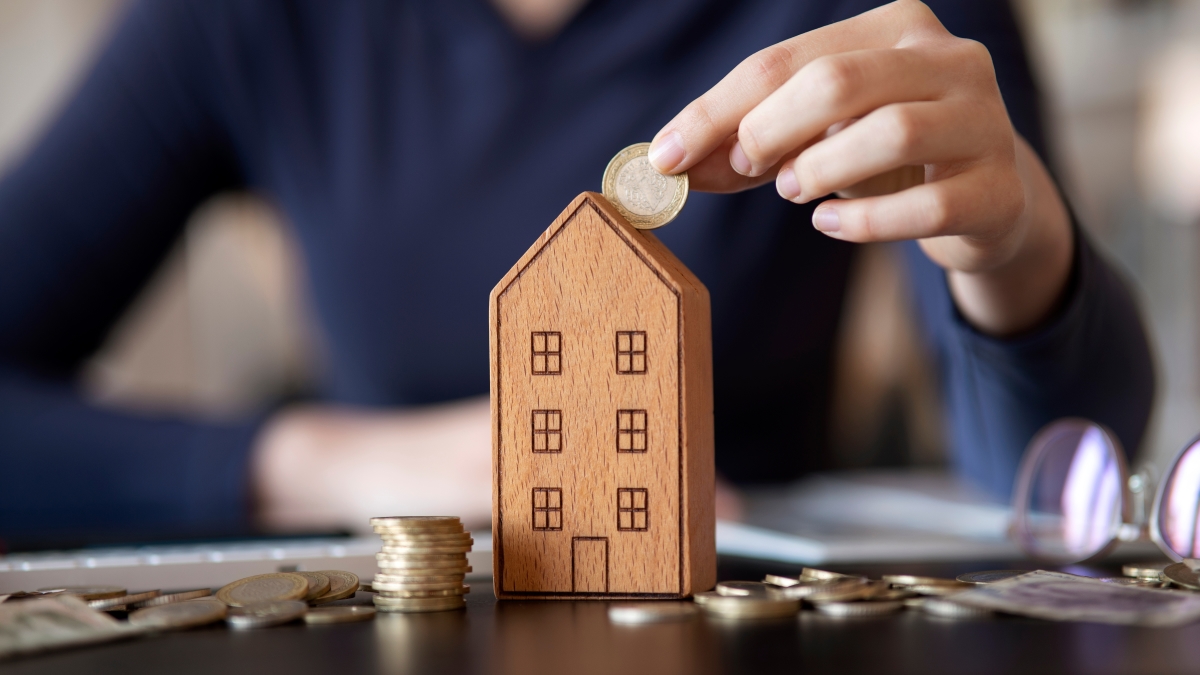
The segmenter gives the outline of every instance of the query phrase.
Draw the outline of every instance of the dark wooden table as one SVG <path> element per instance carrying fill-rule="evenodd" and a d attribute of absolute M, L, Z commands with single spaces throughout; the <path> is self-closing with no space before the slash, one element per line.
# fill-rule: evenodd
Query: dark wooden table
<path fill-rule="evenodd" d="M 408 615 L 380 615 L 374 622 L 326 626 L 293 625 L 256 631 L 238 632 L 216 627 L 85 648 L 0 663 L 0 673 L 7 675 L 53 673 L 247 673 L 281 675 L 309 673 L 492 673 L 573 675 L 577 674 L 832 673 L 1112 673 L 1200 673 L 1200 624 L 1174 629 L 1131 628 L 1096 624 L 1056 623 L 1013 617 L 964 620 L 938 619 L 914 611 L 878 618 L 835 619 L 807 610 L 789 620 L 735 622 L 701 618 L 682 623 L 629 627 L 609 624 L 603 602 L 496 602 L 488 586 L 474 585 L 466 611 Z M 977 569 L 1035 568 L 1034 564 L 998 563 L 834 567 L 867 574 L 910 573 L 950 576 Z M 759 579 L 765 572 L 795 573 L 798 567 L 723 558 L 720 571 L 722 579 Z"/>

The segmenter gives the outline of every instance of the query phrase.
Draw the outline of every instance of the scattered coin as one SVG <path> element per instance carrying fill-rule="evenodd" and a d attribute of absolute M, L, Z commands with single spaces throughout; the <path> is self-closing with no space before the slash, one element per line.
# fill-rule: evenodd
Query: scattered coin
<path fill-rule="evenodd" d="M 654 229 L 670 223 L 679 213 L 688 199 L 689 181 L 686 172 L 675 175 L 665 175 L 658 172 L 650 163 L 648 157 L 649 143 L 638 143 L 622 149 L 607 165 L 602 180 L 602 192 L 609 202 L 637 229 Z"/>
<path fill-rule="evenodd" d="M 833 602 L 817 605 L 817 610 L 824 614 L 837 617 L 853 617 L 876 616 L 897 612 L 904 607 L 904 603 L 900 601 L 862 601 L 858 602 Z"/>
<path fill-rule="evenodd" d="M 749 619 L 756 618 L 775 618 L 794 615 L 800 610 L 800 600 L 784 598 L 739 596 L 726 596 L 712 591 L 694 595 L 695 603 L 708 613 L 727 618 Z"/>
<path fill-rule="evenodd" d="M 318 572 L 302 572 L 298 571 L 293 573 L 305 578 L 308 583 L 308 590 L 303 599 L 307 602 L 321 597 L 329 592 L 331 587 L 331 580 L 325 574 Z"/>
<path fill-rule="evenodd" d="M 216 599 L 232 607 L 239 607 L 260 602 L 291 600 L 298 600 L 304 598 L 308 591 L 308 582 L 304 577 L 294 573 L 270 573 L 241 579 L 225 586 L 217 592 Z"/>
<path fill-rule="evenodd" d="M 140 602 L 133 603 L 131 609 L 137 609 L 168 604 L 210 596 L 212 595 L 211 589 L 196 589 L 191 590 L 159 595 Z"/>
<path fill-rule="evenodd" d="M 994 583 L 1025 574 L 1028 571 L 1022 570 L 993 570 L 989 571 L 973 572 L 960 575 L 957 577 L 957 581 L 969 584 L 981 585 Z"/>
<path fill-rule="evenodd" d="M 119 597 L 127 595 L 127 589 L 117 586 L 70 586 L 66 587 L 62 587 L 39 589 L 38 594 L 66 593 L 76 596 L 86 601 L 99 600 Z"/>
<path fill-rule="evenodd" d="M 227 608 L 225 604 L 214 599 L 203 598 L 195 600 L 174 603 L 140 609 L 128 615 L 130 624 L 147 630 L 168 630 L 192 628 L 219 621 L 226 616 Z"/>
<path fill-rule="evenodd" d="M 905 596 L 897 594 L 890 588 L 888 584 L 881 581 L 847 583 L 843 582 L 804 597 L 809 603 L 838 602 L 845 602 L 880 599 L 897 600 Z"/>
<path fill-rule="evenodd" d="M 330 589 L 326 594 L 310 602 L 314 604 L 324 604 L 348 598 L 354 595 L 360 587 L 360 582 L 358 576 L 350 572 L 338 570 L 321 570 L 320 573 L 325 575 L 330 581 Z"/>
<path fill-rule="evenodd" d="M 1167 561 L 1155 562 L 1131 563 L 1122 566 L 1122 574 L 1128 577 L 1145 578 L 1158 580 L 1163 570 L 1171 563 Z"/>
<path fill-rule="evenodd" d="M 866 580 L 855 578 L 809 580 L 799 581 L 794 585 L 785 587 L 776 586 L 769 588 L 768 593 L 774 596 L 796 599 L 817 599 L 826 598 L 834 599 L 843 598 L 858 599 L 865 589 L 860 588 L 867 585 Z"/>
<path fill-rule="evenodd" d="M 994 612 L 981 608 L 957 603 L 952 600 L 940 598 L 924 598 L 920 606 L 922 610 L 929 614 L 945 618 L 974 618 L 991 616 Z"/>
<path fill-rule="evenodd" d="M 863 578 L 857 575 L 850 575 L 812 568 L 804 567 L 799 578 L 801 581 L 806 580 L 825 580 L 834 579 Z"/>
<path fill-rule="evenodd" d="M 715 591 L 716 593 L 727 596 L 737 596 L 766 597 L 768 593 L 768 585 L 762 582 L 744 581 L 724 581 L 716 584 Z"/>
<path fill-rule="evenodd" d="M 308 624 L 324 624 L 345 623 L 372 620 L 376 613 L 375 607 L 359 606 L 335 606 L 333 607 L 321 607 L 309 609 L 304 616 L 304 621 Z"/>
<path fill-rule="evenodd" d="M 766 574 L 763 580 L 766 583 L 782 587 L 788 587 L 796 585 L 800 583 L 799 579 L 791 577 L 770 574 Z"/>
<path fill-rule="evenodd" d="M 1191 590 L 1200 590 L 1200 575 L 1183 562 L 1167 565 L 1161 573 L 1162 580 L 1170 582 L 1178 586 Z"/>
<path fill-rule="evenodd" d="M 1123 576 L 1124 577 L 1107 577 L 1095 578 L 1099 581 L 1120 585 L 1144 587 L 1157 588 L 1161 587 L 1163 582 L 1159 579 L 1155 579 Z"/>
<path fill-rule="evenodd" d="M 646 602 L 644 603 L 618 604 L 610 606 L 608 610 L 608 618 L 614 623 L 626 625 L 633 625 L 686 620 L 698 615 L 698 609 L 694 603 L 684 602 Z"/>
<path fill-rule="evenodd" d="M 246 629 L 263 628 L 281 625 L 298 619 L 305 615 L 308 608 L 305 602 L 293 600 L 254 603 L 232 610 L 226 615 L 226 622 L 232 627 L 238 629 Z"/>
<path fill-rule="evenodd" d="M 161 591 L 157 590 L 152 590 L 134 594 L 130 594 L 116 597 L 97 600 L 88 601 L 89 608 L 104 611 L 110 611 L 120 609 L 124 609 L 126 606 L 152 599 L 161 595 Z"/>

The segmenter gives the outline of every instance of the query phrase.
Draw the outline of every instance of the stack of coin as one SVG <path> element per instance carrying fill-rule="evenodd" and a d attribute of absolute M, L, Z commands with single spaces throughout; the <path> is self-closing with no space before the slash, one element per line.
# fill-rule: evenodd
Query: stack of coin
<path fill-rule="evenodd" d="M 377 558 L 380 571 L 371 584 L 377 609 L 386 612 L 425 612 L 458 609 L 465 607 L 463 595 L 470 590 L 464 583 L 465 574 L 471 571 L 466 556 L 474 542 L 457 517 L 414 517 L 373 517 L 370 523 L 383 540 L 384 545 Z"/>

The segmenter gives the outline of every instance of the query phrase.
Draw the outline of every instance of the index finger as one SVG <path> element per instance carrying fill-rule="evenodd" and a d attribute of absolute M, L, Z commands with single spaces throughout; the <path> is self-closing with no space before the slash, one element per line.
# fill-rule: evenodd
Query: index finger
<path fill-rule="evenodd" d="M 881 48 L 896 44 L 903 36 L 909 23 L 904 17 L 915 10 L 933 16 L 923 4 L 911 0 L 899 0 L 840 22 L 825 26 L 761 50 L 743 61 L 711 89 L 687 106 L 655 135 L 647 157 L 660 173 L 672 174 L 687 170 L 706 157 L 737 131 L 742 118 L 806 64 L 824 55 L 862 49 Z"/>

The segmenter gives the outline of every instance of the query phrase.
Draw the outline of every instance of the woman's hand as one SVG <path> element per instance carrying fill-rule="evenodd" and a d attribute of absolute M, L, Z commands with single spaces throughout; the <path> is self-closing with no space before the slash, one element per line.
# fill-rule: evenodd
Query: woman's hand
<path fill-rule="evenodd" d="M 916 239 L 933 261 L 948 271 L 952 291 L 962 313 L 982 331 L 1009 336 L 1035 327 L 1055 308 L 1069 277 L 1073 243 L 1067 212 L 1041 161 L 1011 127 L 987 49 L 980 43 L 951 36 L 925 4 L 912 0 L 899 1 L 770 47 L 745 60 L 712 89 L 686 108 L 655 136 L 649 159 L 664 174 L 687 170 L 694 189 L 719 192 L 741 191 L 774 180 L 780 196 L 800 204 L 837 193 L 814 211 L 813 225 L 829 236 L 855 243 Z"/>

